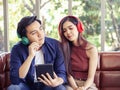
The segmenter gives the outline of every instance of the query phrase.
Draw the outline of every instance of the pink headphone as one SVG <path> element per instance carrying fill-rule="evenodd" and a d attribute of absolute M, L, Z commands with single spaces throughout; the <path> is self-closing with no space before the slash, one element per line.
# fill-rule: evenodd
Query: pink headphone
<path fill-rule="evenodd" d="M 82 33 L 84 31 L 84 27 L 82 23 L 77 17 L 73 16 L 67 16 L 62 19 L 61 20 L 58 27 L 59 33 L 61 32 L 60 29 L 61 23 L 64 19 L 64 18 L 68 17 L 76 19 L 78 21 L 77 28 L 80 33 Z"/>

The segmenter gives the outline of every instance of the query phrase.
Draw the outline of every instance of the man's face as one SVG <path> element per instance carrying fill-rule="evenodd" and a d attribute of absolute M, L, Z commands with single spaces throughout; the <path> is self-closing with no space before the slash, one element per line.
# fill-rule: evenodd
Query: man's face
<path fill-rule="evenodd" d="M 30 43 L 35 42 L 37 42 L 41 47 L 44 42 L 45 36 L 45 35 L 44 31 L 42 27 L 38 21 L 34 21 L 34 22 L 27 26 L 26 29 L 27 30 L 26 35 L 30 42 Z"/>

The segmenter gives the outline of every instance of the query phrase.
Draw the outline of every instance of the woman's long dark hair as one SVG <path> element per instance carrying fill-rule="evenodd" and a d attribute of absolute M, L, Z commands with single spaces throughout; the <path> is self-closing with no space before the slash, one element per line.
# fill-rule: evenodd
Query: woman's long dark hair
<path fill-rule="evenodd" d="M 59 27 L 59 32 L 62 44 L 63 54 L 64 52 L 65 63 L 68 76 L 71 71 L 69 65 L 70 65 L 70 61 L 71 47 L 72 43 L 65 38 L 63 30 L 63 25 L 66 21 L 70 21 L 71 22 L 75 25 L 76 25 L 77 28 L 77 23 L 78 25 L 79 21 L 76 17 L 72 16 L 67 16 L 63 18 L 60 23 L 58 29 Z M 78 38 L 79 45 L 84 49 L 85 49 L 85 46 L 84 48 L 80 42 L 81 40 L 85 42 L 82 43 L 88 43 L 88 41 L 84 39 L 84 38 L 81 33 L 79 33 Z"/>

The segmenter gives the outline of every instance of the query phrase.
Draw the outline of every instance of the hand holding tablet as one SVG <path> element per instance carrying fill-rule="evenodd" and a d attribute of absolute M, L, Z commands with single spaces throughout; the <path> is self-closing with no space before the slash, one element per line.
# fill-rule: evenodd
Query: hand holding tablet
<path fill-rule="evenodd" d="M 46 73 L 50 73 L 48 74 L 53 78 L 54 78 L 53 73 L 54 72 L 53 68 L 53 64 L 39 64 L 35 66 L 36 68 L 36 70 L 37 80 L 39 76 L 40 77 L 41 77 L 42 79 L 41 74 L 44 74 L 46 77 Z"/>

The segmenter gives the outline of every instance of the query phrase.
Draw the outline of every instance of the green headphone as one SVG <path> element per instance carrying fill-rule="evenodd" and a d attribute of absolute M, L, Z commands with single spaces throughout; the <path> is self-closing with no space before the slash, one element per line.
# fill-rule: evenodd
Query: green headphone
<path fill-rule="evenodd" d="M 28 45 L 29 43 L 29 41 L 27 37 L 22 37 L 21 40 L 24 45 Z"/>
<path fill-rule="evenodd" d="M 30 43 L 28 38 L 25 36 L 21 37 L 17 32 L 18 38 L 21 38 L 21 42 L 25 45 L 28 45 Z"/>

